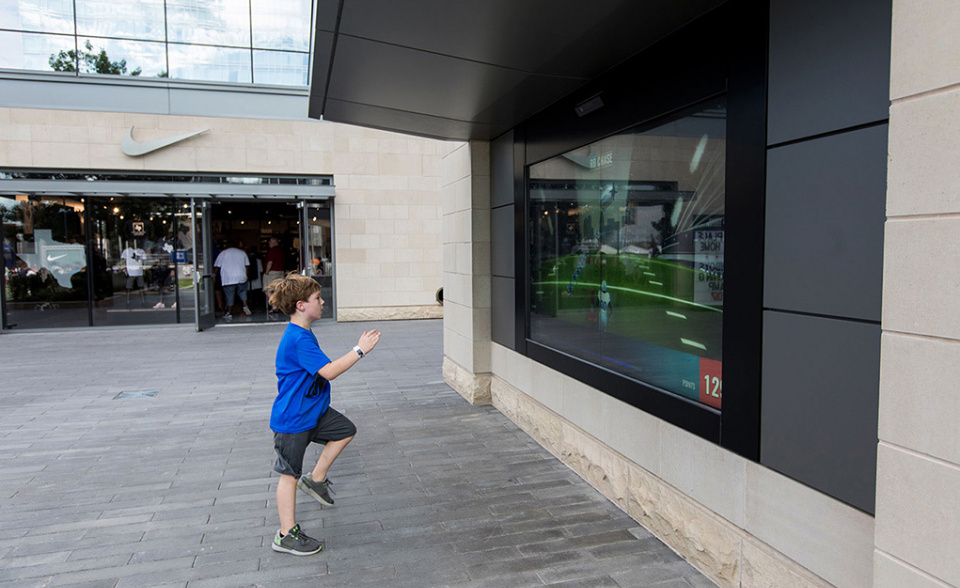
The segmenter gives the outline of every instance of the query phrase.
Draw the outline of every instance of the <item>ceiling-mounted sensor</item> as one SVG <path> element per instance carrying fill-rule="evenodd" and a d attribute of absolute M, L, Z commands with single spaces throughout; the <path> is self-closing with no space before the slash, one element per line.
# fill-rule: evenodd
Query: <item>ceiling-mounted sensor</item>
<path fill-rule="evenodd" d="M 576 113 L 580 118 L 603 107 L 604 103 L 601 98 L 599 93 L 579 103 L 574 109 Z"/>

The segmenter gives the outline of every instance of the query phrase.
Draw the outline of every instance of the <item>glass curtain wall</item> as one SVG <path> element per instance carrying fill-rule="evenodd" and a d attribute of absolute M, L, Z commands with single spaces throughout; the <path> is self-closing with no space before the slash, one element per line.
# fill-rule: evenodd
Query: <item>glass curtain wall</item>
<path fill-rule="evenodd" d="M 292 86 L 308 86 L 313 2 L 306 0 L 292 0 L 279 3 L 253 0 L 0 0 L 0 68 L 7 69 L 64 72 L 205 81 Z"/>
<path fill-rule="evenodd" d="M 662 390 L 720 409 L 722 394 L 723 260 L 725 195 L 725 104 L 715 103 L 656 126 L 632 129 L 528 167 L 528 201 L 530 317 L 530 339 Z"/>
<path fill-rule="evenodd" d="M 15 329 L 64 328 L 193 322 L 192 264 L 186 262 L 192 254 L 190 209 L 182 209 L 182 201 L 165 198 L 40 196 L 0 196 L 4 262 L 5 327 Z"/>
<path fill-rule="evenodd" d="M 0 209 L 2 216 L 5 286 L 6 318 L 7 326 L 20 329 L 77 327 L 89 325 L 87 259 L 86 250 L 85 201 L 81 198 L 57 196 L 0 196 Z"/>
<path fill-rule="evenodd" d="M 106 326 L 177 323 L 181 302 L 181 285 L 185 291 L 192 283 L 188 276 L 179 281 L 177 255 L 184 245 L 178 239 L 174 200 L 169 198 L 116 198 L 89 199 L 91 203 L 90 215 L 92 234 L 91 252 L 93 272 L 93 326 Z M 187 322 L 193 319 L 192 312 L 184 314 Z"/>

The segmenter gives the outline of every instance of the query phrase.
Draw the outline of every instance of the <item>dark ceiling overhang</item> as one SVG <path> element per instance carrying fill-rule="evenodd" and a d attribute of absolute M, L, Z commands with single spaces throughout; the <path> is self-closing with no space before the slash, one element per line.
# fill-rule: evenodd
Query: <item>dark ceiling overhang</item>
<path fill-rule="evenodd" d="M 492 139 L 582 86 L 599 75 L 724 2 L 718 0 L 536 0 L 318 0 L 309 117 L 444 139 Z"/>

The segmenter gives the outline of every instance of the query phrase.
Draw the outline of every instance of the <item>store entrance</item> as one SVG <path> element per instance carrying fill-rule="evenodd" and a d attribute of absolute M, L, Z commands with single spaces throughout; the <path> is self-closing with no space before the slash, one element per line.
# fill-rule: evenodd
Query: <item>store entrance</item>
<path fill-rule="evenodd" d="M 320 283 L 325 301 L 324 318 L 333 318 L 330 207 L 326 202 L 235 200 L 220 200 L 210 203 L 212 260 L 220 259 L 220 267 L 215 271 L 214 292 L 216 324 L 268 323 L 287 320 L 286 316 L 269 308 L 265 288 L 270 279 L 294 272 L 312 277 Z M 236 266 L 243 257 L 236 250 L 242 251 L 248 263 L 246 276 L 237 274 Z M 245 282 L 237 283 L 242 277 L 247 277 Z"/>

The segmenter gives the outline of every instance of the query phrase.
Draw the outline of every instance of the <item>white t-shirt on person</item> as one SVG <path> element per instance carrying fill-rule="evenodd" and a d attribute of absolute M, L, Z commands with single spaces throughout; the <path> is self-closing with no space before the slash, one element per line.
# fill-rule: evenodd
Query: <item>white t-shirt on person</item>
<path fill-rule="evenodd" d="M 127 275 L 133 277 L 142 276 L 143 272 L 142 263 L 145 258 L 146 254 L 143 249 L 136 249 L 128 247 L 122 251 L 120 256 L 125 262 Z"/>
<path fill-rule="evenodd" d="M 221 252 L 216 259 L 214 265 L 220 268 L 221 278 L 221 283 L 225 286 L 248 282 L 247 271 L 246 267 L 250 264 L 246 253 L 240 249 L 232 247 Z"/>

